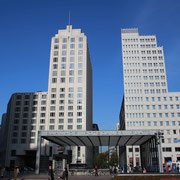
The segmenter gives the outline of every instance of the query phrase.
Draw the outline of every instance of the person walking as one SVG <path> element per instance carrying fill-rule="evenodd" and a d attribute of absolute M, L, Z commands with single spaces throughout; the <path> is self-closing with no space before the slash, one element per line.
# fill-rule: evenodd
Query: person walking
<path fill-rule="evenodd" d="M 60 178 L 64 180 L 68 180 L 68 172 L 67 168 L 64 168 L 62 176 Z"/>
<path fill-rule="evenodd" d="M 0 167 L 0 173 L 2 180 L 4 176 L 5 168 L 4 167 Z"/>
<path fill-rule="evenodd" d="M 53 166 L 49 166 L 49 176 L 50 176 L 49 180 L 54 180 L 54 173 L 52 167 Z"/>

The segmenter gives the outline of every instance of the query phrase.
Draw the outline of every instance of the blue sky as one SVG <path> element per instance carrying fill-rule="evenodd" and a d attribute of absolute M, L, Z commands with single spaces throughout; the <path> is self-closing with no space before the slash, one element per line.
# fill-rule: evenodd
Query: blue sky
<path fill-rule="evenodd" d="M 180 0 L 84 0 L 1 0 L 0 3 L 0 95 L 0 115 L 6 111 L 7 105 L 11 95 L 16 92 L 22 92 L 47 91 L 48 83 L 49 60 L 51 39 L 58 31 L 58 29 L 64 29 L 68 23 L 68 17 L 69 9 L 71 12 L 71 23 L 74 28 L 81 28 L 83 32 L 87 35 L 93 69 L 93 106 L 94 110 L 93 117 L 95 123 L 98 123 L 101 130 L 115 129 L 116 123 L 118 124 L 119 112 L 123 95 L 123 81 L 120 28 L 138 28 L 141 35 L 147 35 L 152 34 L 157 36 L 158 45 L 164 47 L 165 58 L 169 91 L 180 91 L 180 25 Z"/>

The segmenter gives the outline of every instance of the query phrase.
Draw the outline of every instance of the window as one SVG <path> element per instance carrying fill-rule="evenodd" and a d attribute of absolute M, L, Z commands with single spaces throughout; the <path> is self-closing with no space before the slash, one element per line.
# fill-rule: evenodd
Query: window
<path fill-rule="evenodd" d="M 71 38 L 70 40 L 71 42 L 75 42 L 75 38 Z"/>
<path fill-rule="evenodd" d="M 45 130 L 45 126 L 42 126 L 41 124 L 40 129 L 41 130 Z"/>
<path fill-rule="evenodd" d="M 175 126 L 175 121 L 172 121 L 172 126 Z"/>
<path fill-rule="evenodd" d="M 59 119 L 59 123 L 64 123 L 64 119 Z"/>
<path fill-rule="evenodd" d="M 73 110 L 73 106 L 68 106 L 68 110 Z"/>
<path fill-rule="evenodd" d="M 54 123 L 56 121 L 54 119 L 50 119 L 50 123 Z"/>
<path fill-rule="evenodd" d="M 71 63 L 69 67 L 70 69 L 74 69 L 74 64 Z"/>
<path fill-rule="evenodd" d="M 177 152 L 180 151 L 180 147 L 175 147 L 175 151 Z"/>
<path fill-rule="evenodd" d="M 83 42 L 83 37 L 79 37 L 79 42 Z"/>
<path fill-rule="evenodd" d="M 58 51 L 54 51 L 54 56 L 58 56 Z"/>
<path fill-rule="evenodd" d="M 78 77 L 78 83 L 82 83 L 83 82 L 83 78 L 82 77 Z"/>
<path fill-rule="evenodd" d="M 78 92 L 82 92 L 82 87 L 78 87 Z"/>
<path fill-rule="evenodd" d="M 68 125 L 68 129 L 71 129 L 72 131 L 73 127 L 72 125 Z"/>
<path fill-rule="evenodd" d="M 74 83 L 74 78 L 72 77 L 69 78 L 69 83 Z"/>
<path fill-rule="evenodd" d="M 21 139 L 21 144 L 25 144 L 26 143 L 26 139 Z"/>
<path fill-rule="evenodd" d="M 49 128 L 49 130 L 54 130 L 54 125 L 50 125 Z"/>
<path fill-rule="evenodd" d="M 35 139 L 30 139 L 30 143 L 35 143 Z"/>
<path fill-rule="evenodd" d="M 73 49 L 75 48 L 75 44 L 70 44 L 70 48 Z"/>
<path fill-rule="evenodd" d="M 57 43 L 59 42 L 59 39 L 57 38 L 55 38 L 54 42 Z"/>
<path fill-rule="evenodd" d="M 78 70 L 78 75 L 82 75 L 83 73 L 83 71 L 82 70 Z"/>
<path fill-rule="evenodd" d="M 78 48 L 83 48 L 83 44 L 78 44 Z"/>
<path fill-rule="evenodd" d="M 73 116 L 73 112 L 68 112 L 68 116 L 71 117 Z"/>
<path fill-rule="evenodd" d="M 70 87 L 72 88 L 69 88 L 69 92 L 74 92 L 74 88 Z"/>
<path fill-rule="evenodd" d="M 166 121 L 166 126 L 169 126 L 169 121 Z"/>
<path fill-rule="evenodd" d="M 74 55 L 75 53 L 75 51 L 74 50 L 70 50 L 70 55 Z"/>
<path fill-rule="evenodd" d="M 77 125 L 77 129 L 80 130 L 78 129 L 82 129 L 82 125 Z"/>
<path fill-rule="evenodd" d="M 70 70 L 69 73 L 69 75 L 74 75 L 74 70 Z"/>
<path fill-rule="evenodd" d="M 59 130 L 63 130 L 64 128 L 64 126 L 63 125 L 59 125 L 58 128 Z"/>
<path fill-rule="evenodd" d="M 62 49 L 67 49 L 67 44 L 62 44 Z"/>
<path fill-rule="evenodd" d="M 83 67 L 83 63 L 78 63 L 78 68 L 82 68 Z"/>
<path fill-rule="evenodd" d="M 74 62 L 74 57 L 70 57 L 70 62 Z"/>
<path fill-rule="evenodd" d="M 82 112 L 77 112 L 77 116 L 82 116 Z"/>
<path fill-rule="evenodd" d="M 73 123 L 73 119 L 71 117 L 69 120 L 68 118 L 68 123 Z"/>
<path fill-rule="evenodd" d="M 51 91 L 52 92 L 56 92 L 56 88 L 52 88 Z"/>
<path fill-rule="evenodd" d="M 67 43 L 67 38 L 63 38 L 62 42 L 65 43 Z"/>
<path fill-rule="evenodd" d="M 82 123 L 82 119 L 81 118 L 77 118 L 77 123 Z"/>
<path fill-rule="evenodd" d="M 160 126 L 163 126 L 163 121 L 160 121 Z"/>

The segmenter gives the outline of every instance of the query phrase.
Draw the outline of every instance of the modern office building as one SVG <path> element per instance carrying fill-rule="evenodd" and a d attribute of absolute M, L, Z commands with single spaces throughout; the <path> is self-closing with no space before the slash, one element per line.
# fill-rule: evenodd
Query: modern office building
<path fill-rule="evenodd" d="M 122 29 L 121 33 L 122 43 L 123 74 L 124 84 L 124 97 L 122 103 L 120 114 L 120 130 L 138 130 L 145 129 L 150 131 L 153 129 L 163 130 L 164 136 L 162 139 L 162 158 L 163 162 L 180 160 L 180 144 L 178 140 L 180 136 L 180 92 L 168 92 L 167 80 L 164 56 L 163 47 L 157 46 L 156 36 L 152 35 L 142 36 L 138 34 L 138 29 Z M 138 147 L 126 147 L 127 155 L 127 164 L 132 164 L 136 166 L 140 160 L 135 157 L 137 156 L 132 157 L 133 153 L 139 152 Z M 134 158 L 134 161 L 131 159 Z"/>
<path fill-rule="evenodd" d="M 81 32 L 81 29 L 72 29 L 72 25 L 68 25 L 66 29 L 57 31 L 59 32 L 52 38 L 51 45 L 48 92 L 22 93 L 16 93 L 12 95 L 8 104 L 6 121 L 7 123 L 8 140 L 6 154 L 6 166 L 13 165 L 21 165 L 21 164 L 32 167 L 35 167 L 35 156 L 36 152 L 38 131 L 44 130 L 51 131 L 60 131 L 67 130 L 71 131 L 80 130 L 93 130 L 92 117 L 92 69 L 88 46 L 87 38 L 85 34 Z M 68 147 L 67 149 L 72 150 L 72 164 L 85 164 L 89 165 L 92 164 L 92 159 L 90 149 L 83 147 Z M 53 159 L 52 155 L 59 152 L 57 145 L 50 143 L 45 139 L 42 144 L 42 150 L 41 155 L 44 156 L 44 161 L 49 157 L 48 161 Z"/>

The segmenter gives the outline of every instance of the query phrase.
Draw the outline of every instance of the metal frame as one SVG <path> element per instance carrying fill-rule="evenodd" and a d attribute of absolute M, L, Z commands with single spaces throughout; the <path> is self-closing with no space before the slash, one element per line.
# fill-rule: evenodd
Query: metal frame
<path fill-rule="evenodd" d="M 39 174 L 40 163 L 41 145 L 41 139 L 43 138 L 61 146 L 93 146 L 91 147 L 98 146 L 117 146 L 136 145 L 140 145 L 147 142 L 147 141 L 153 137 L 157 139 L 158 137 L 157 135 L 159 131 L 155 130 L 148 131 L 146 130 L 129 130 L 123 131 L 39 131 L 38 134 L 37 148 L 36 159 L 36 169 L 34 173 Z M 157 144 L 158 148 L 159 166 L 160 172 L 162 172 L 162 166 L 161 151 L 160 144 Z M 67 141 L 63 140 L 65 138 Z"/>

